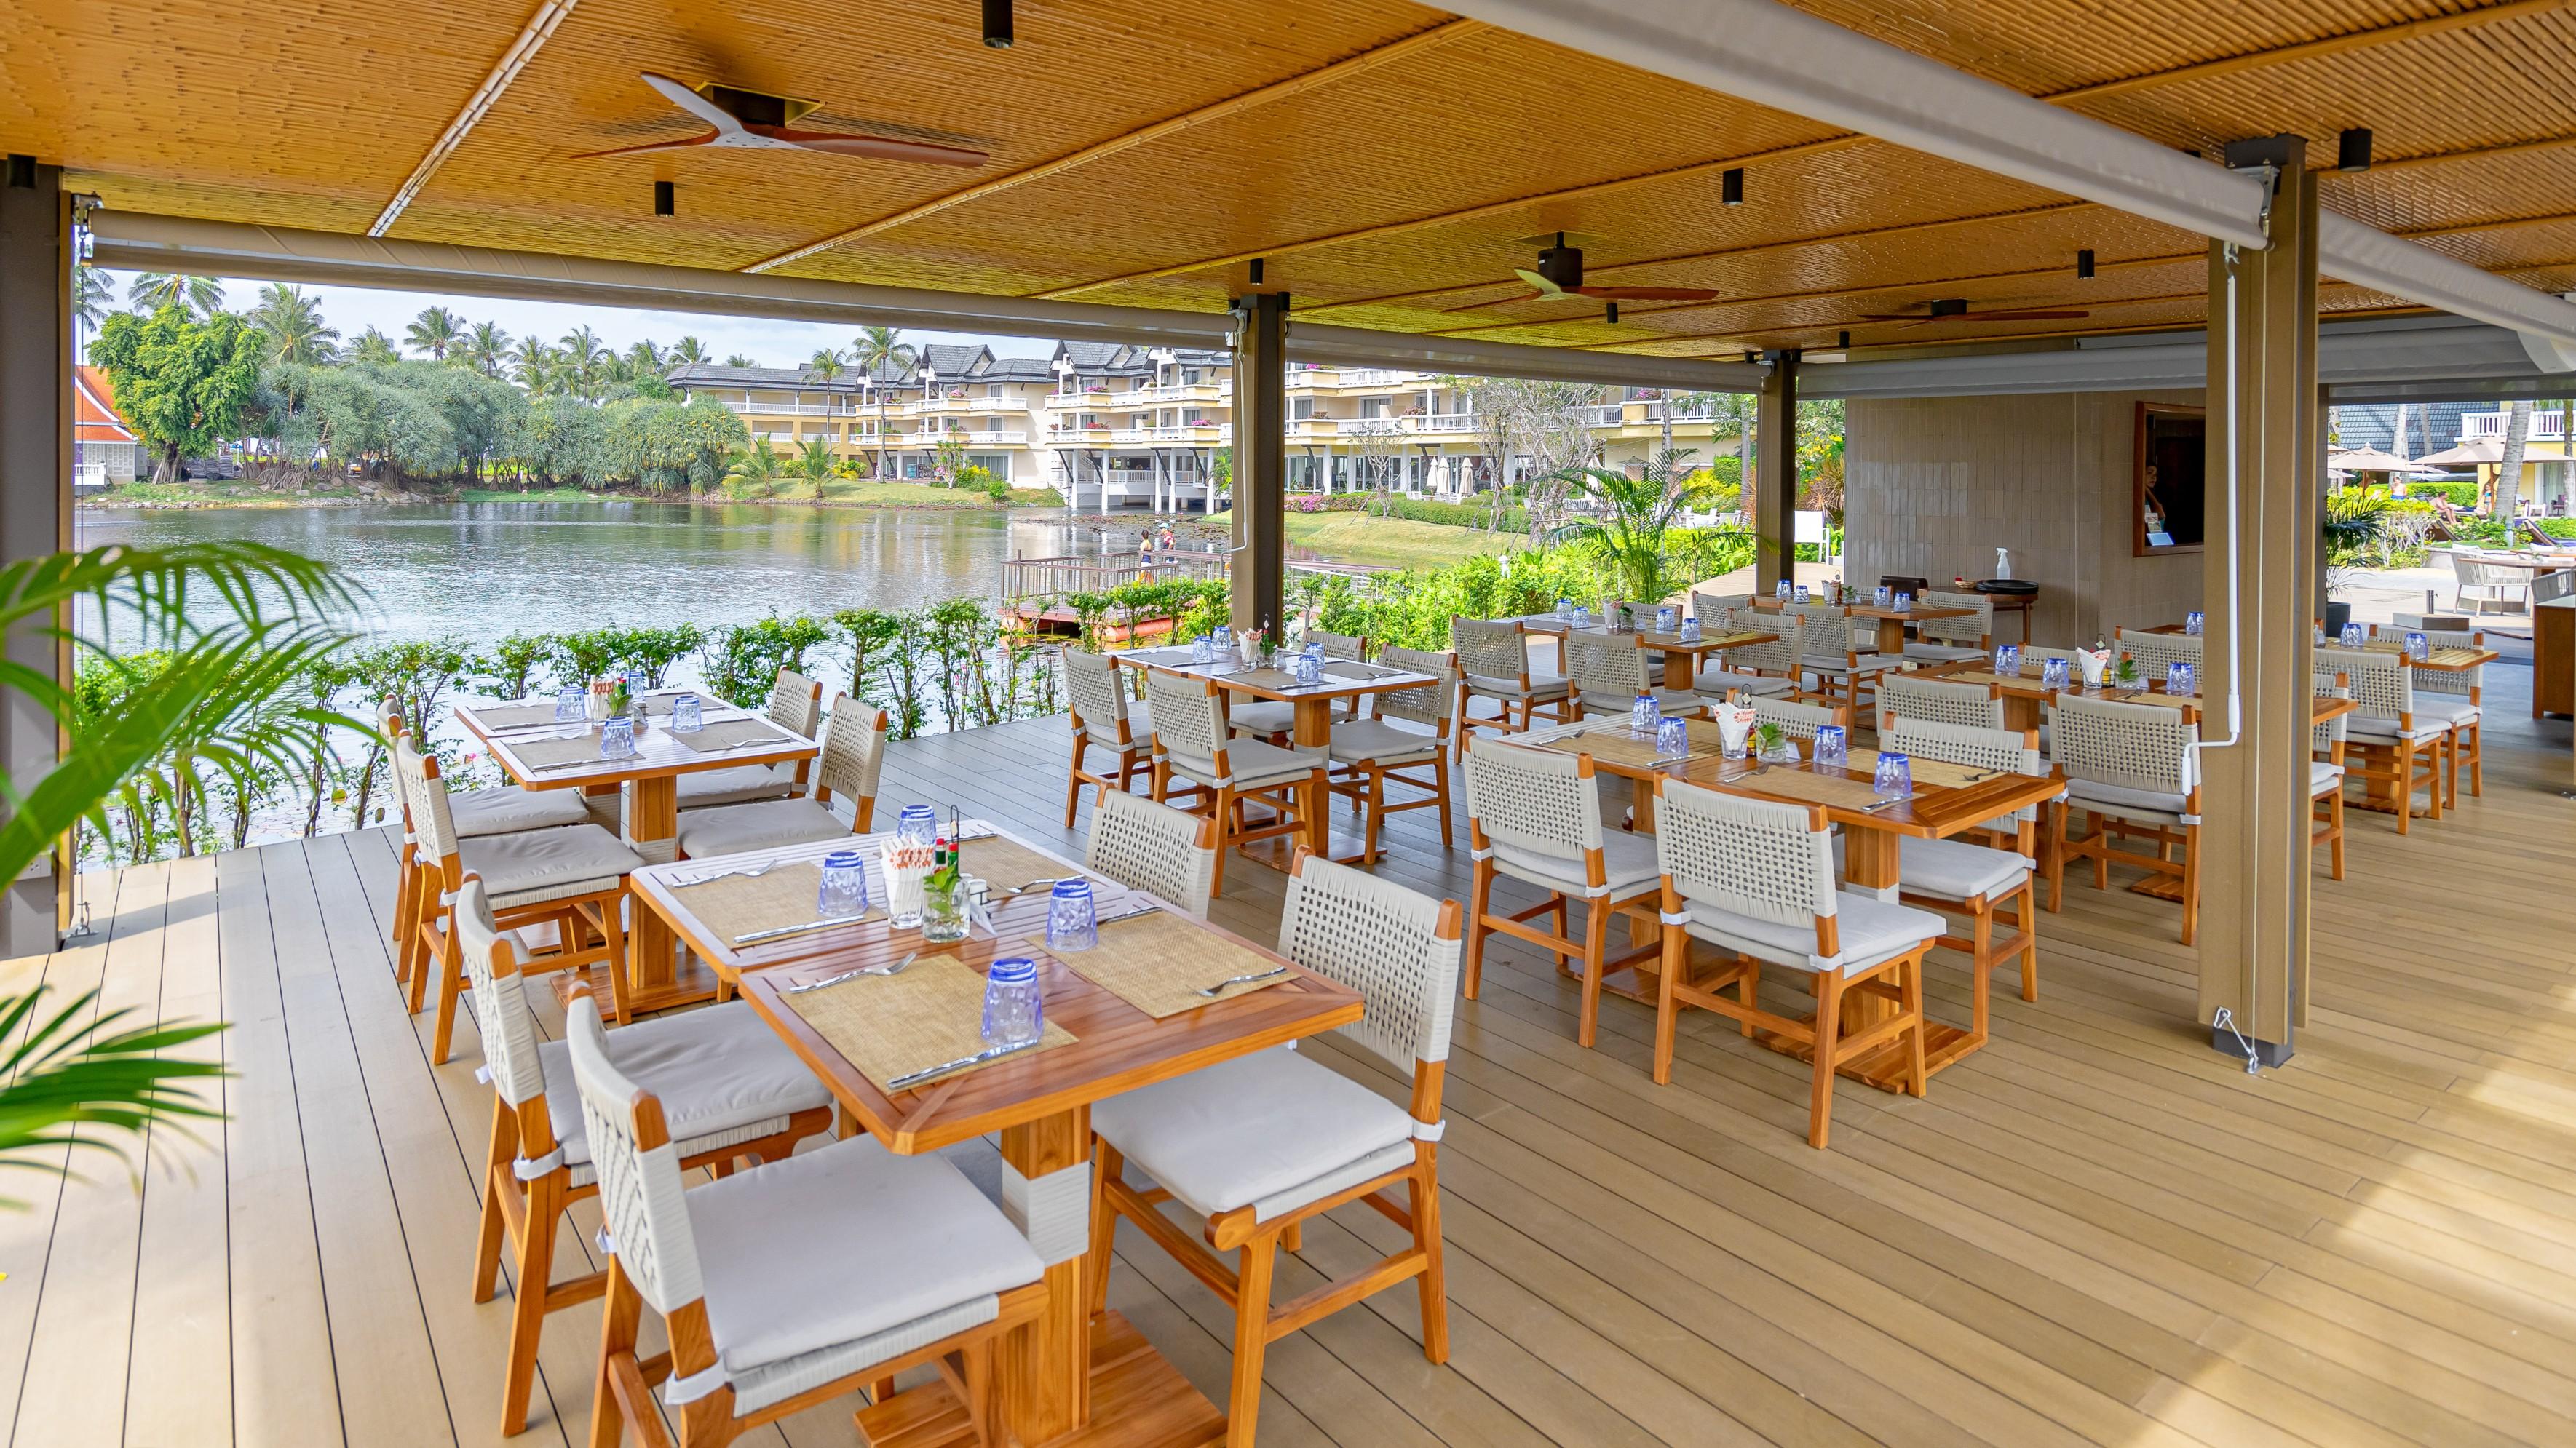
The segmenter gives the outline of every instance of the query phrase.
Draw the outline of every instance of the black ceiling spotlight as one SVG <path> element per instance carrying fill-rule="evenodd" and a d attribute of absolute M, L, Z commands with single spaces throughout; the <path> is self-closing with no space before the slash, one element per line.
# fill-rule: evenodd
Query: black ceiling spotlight
<path fill-rule="evenodd" d="M 1963 298 L 1934 299 L 1929 304 L 1928 316 L 1935 319 L 1963 315 L 1968 309 L 1968 300 Z"/>
<path fill-rule="evenodd" d="M 1250 284 L 1257 287 L 1264 283 L 1264 258 L 1252 258 L 1249 264 L 1249 280 Z"/>
<path fill-rule="evenodd" d="M 2344 172 L 2362 172 L 2372 167 L 2373 132 L 2368 128 L 2346 128 L 2339 133 L 2337 169 Z"/>
<path fill-rule="evenodd" d="M 1847 350 L 1851 345 L 1851 332 L 1847 329 L 1838 331 L 1838 347 Z"/>
<path fill-rule="evenodd" d="M 1745 169 L 1740 167 L 1726 169 L 1722 174 L 1722 204 L 1730 206 L 1743 204 L 1745 197 Z"/>
<path fill-rule="evenodd" d="M 2078 279 L 2093 279 L 2096 274 L 2096 257 L 2093 249 L 2079 249 L 2076 255 L 2076 263 L 2075 274 Z"/>
<path fill-rule="evenodd" d="M 675 192 L 675 182 L 668 180 L 658 180 L 653 183 L 653 214 L 662 218 L 676 215 Z"/>
<path fill-rule="evenodd" d="M 983 42 L 987 47 L 999 49 L 1012 48 L 1015 38 L 1012 0 L 982 0 Z"/>
<path fill-rule="evenodd" d="M 1619 321 L 1619 304 L 1615 301 L 1606 302 L 1605 323 L 1615 326 Z"/>

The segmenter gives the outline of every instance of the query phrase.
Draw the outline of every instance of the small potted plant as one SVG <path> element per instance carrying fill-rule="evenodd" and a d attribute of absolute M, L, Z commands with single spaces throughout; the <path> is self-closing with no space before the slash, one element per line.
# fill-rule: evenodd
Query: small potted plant
<path fill-rule="evenodd" d="M 1758 758 L 1765 763 L 1794 762 L 1798 756 L 1789 744 L 1783 728 L 1779 723 L 1766 721 L 1757 725 Z"/>
<path fill-rule="evenodd" d="M 2115 676 L 2118 682 L 2125 687 L 2136 687 L 2141 674 L 2134 658 L 2124 655 L 2117 662 Z"/>

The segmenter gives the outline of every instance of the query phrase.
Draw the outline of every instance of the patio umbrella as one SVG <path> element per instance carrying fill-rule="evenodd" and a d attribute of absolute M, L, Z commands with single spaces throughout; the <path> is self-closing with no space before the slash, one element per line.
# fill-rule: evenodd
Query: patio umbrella
<path fill-rule="evenodd" d="M 2376 448 L 2361 448 L 2329 453 L 2328 467 L 2349 472 L 2390 472 L 2407 470 L 2411 465 L 2408 460 Z"/>
<path fill-rule="evenodd" d="M 2502 458 L 2502 444 L 2500 440 L 2482 440 L 2464 442 L 2452 448 L 2414 460 L 2417 465 L 2438 468 L 2464 468 L 2477 465 L 2498 465 Z"/>

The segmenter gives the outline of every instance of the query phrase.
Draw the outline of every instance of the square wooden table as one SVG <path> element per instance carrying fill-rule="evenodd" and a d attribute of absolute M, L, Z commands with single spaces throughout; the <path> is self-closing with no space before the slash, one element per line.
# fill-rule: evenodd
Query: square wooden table
<path fill-rule="evenodd" d="M 577 789 L 595 795 L 616 787 L 621 797 L 620 832 L 622 843 L 649 862 L 667 862 L 676 856 L 677 780 L 680 775 L 742 766 L 790 763 L 819 756 L 820 743 L 770 724 L 783 738 L 775 743 L 701 754 L 683 746 L 667 727 L 667 716 L 657 717 L 637 735 L 637 754 L 624 759 L 587 761 L 569 766 L 531 766 L 518 755 L 515 747 L 558 737 L 556 729 L 537 725 L 502 730 L 488 726 L 473 709 L 459 705 L 455 716 L 488 747 L 507 774 L 527 790 Z M 714 997 L 718 980 L 706 967 L 680 961 L 675 939 L 660 915 L 639 910 L 631 922 L 627 950 L 630 1010 L 647 1013 Z M 595 982 L 587 970 L 556 973 L 556 989 L 565 994 Z M 758 717 L 739 710 L 709 708 L 706 723 Z"/>
<path fill-rule="evenodd" d="M 1160 1019 L 1149 1016 L 1021 938 L 1043 930 L 1047 897 L 1041 893 L 997 909 L 998 939 L 979 930 L 952 950 L 979 972 L 1000 952 L 1037 958 L 1046 1018 L 1078 1038 L 1069 1044 L 1004 1060 L 909 1091 L 885 1093 L 784 1002 L 784 987 L 898 957 L 921 946 L 916 933 L 877 926 L 791 963 L 752 969 L 741 975 L 741 995 L 827 1085 L 850 1118 L 897 1154 L 920 1154 L 998 1131 L 1009 1210 L 1043 1257 L 1065 1252 L 1046 1268 L 1047 1305 L 1036 1322 L 1005 1337 L 995 1356 L 1002 1414 L 1020 1444 L 1110 1444 L 1192 1448 L 1223 1440 L 1226 1418 L 1115 1312 L 1089 1323 L 1084 1254 L 1090 1239 L 1092 1149 L 1089 1110 L 1099 1100 L 1355 1022 L 1364 1014 L 1361 996 L 1214 925 L 1191 920 L 1209 935 L 1291 967 L 1289 981 Z M 874 1442 L 896 1437 L 895 1427 L 963 1414 L 946 1410 L 941 1382 L 859 1413 L 860 1431 Z M 903 1443 L 972 1441 L 970 1432 L 951 1438 L 899 1437 Z M 639 893 L 661 911 L 669 901 L 649 888 Z M 1154 898 L 1129 891 L 1118 905 Z M 1034 852 L 1045 847 L 1004 835 Z"/>
<path fill-rule="evenodd" d="M 1873 602 L 1840 605 L 1847 618 L 1875 620 L 1877 631 L 1877 654 L 1891 659 L 1903 657 L 1907 624 L 1971 616 L 1975 611 L 1962 607 L 1946 607 L 1915 604 L 1905 611 L 1879 606 Z M 1782 607 L 1780 599 L 1757 597 L 1751 603 L 1756 610 L 1776 612 Z"/>
<path fill-rule="evenodd" d="M 1668 634 L 1642 629 L 1631 635 L 1642 649 L 1663 654 L 1662 685 L 1668 689 L 1692 689 L 1703 659 L 1709 655 L 1777 640 L 1778 634 L 1746 630 L 1702 633 L 1700 638 L 1686 640 L 1678 633 Z M 1520 618 L 1526 632 L 1564 637 L 1576 633 L 1599 637 L 1618 637 L 1605 627 L 1596 625 L 1579 630 L 1549 614 Z"/>

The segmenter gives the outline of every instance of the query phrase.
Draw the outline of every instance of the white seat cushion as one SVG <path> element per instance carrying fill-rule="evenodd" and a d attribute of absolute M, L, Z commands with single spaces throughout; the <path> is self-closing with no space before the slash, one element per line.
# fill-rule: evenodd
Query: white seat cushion
<path fill-rule="evenodd" d="M 695 1011 L 640 1020 L 606 1033 L 609 1055 L 620 1072 L 661 1099 L 669 1132 L 684 1156 L 784 1129 L 786 1118 L 798 1111 L 828 1107 L 832 1100 L 828 1089 L 746 1002 L 736 1001 Z M 558 1039 L 539 1044 L 549 1120 L 567 1164 L 582 1168 L 590 1161 L 585 1126 L 570 1067 L 568 1043 Z"/>
<path fill-rule="evenodd" d="M 1259 788 L 1278 783 L 1305 780 L 1323 759 L 1320 753 L 1303 753 L 1250 738 L 1237 738 L 1227 742 L 1227 763 L 1234 773 L 1228 783 L 1237 790 Z M 1210 785 L 1218 783 L 1213 761 L 1203 758 L 1195 760 L 1176 752 L 1167 752 L 1171 769 L 1195 782 Z"/>
<path fill-rule="evenodd" d="M 1284 735 L 1292 733 L 1294 728 L 1294 705 L 1281 701 L 1252 701 L 1230 705 L 1227 716 L 1230 728 L 1240 733 L 1255 736 Z"/>
<path fill-rule="evenodd" d="M 2312 798 L 2322 797 L 2339 789 L 2346 774 L 2345 766 L 2323 761 L 2312 761 L 2310 765 L 2310 793 Z"/>
<path fill-rule="evenodd" d="M 1945 663 L 1983 660 L 1989 657 L 1985 650 L 1971 646 L 1956 646 L 1920 640 L 1907 642 L 1903 652 L 1905 658 L 1914 660 Z"/>
<path fill-rule="evenodd" d="M 1567 680 L 1560 674 L 1533 667 L 1529 670 L 1530 685 L 1527 690 L 1522 689 L 1517 679 L 1469 674 L 1466 678 L 1470 691 L 1499 697 L 1541 699 L 1564 696 L 1568 688 Z"/>
<path fill-rule="evenodd" d="M 1701 717 L 1709 702 L 1692 691 L 1657 689 L 1654 694 L 1660 714 L 1665 717 Z M 1633 705 L 1633 700 L 1606 699 L 1596 695 L 1585 695 L 1584 712 L 1588 717 L 1628 716 Z"/>
<path fill-rule="evenodd" d="M 1149 748 L 1152 729 L 1151 714 L 1143 702 L 1130 701 L 1126 706 L 1129 749 Z M 1087 724 L 1082 732 L 1091 743 L 1112 748 L 1118 748 L 1116 720 L 1098 724 Z"/>
<path fill-rule="evenodd" d="M 1413 1122 L 1405 1110 L 1361 1085 L 1284 1047 L 1241 1057 L 1102 1101 L 1092 1109 L 1093 1131 L 1194 1211 L 1208 1216 L 1252 1205 L 1263 1220 L 1352 1184 L 1344 1170 L 1397 1148 L 1409 1159 Z"/>
<path fill-rule="evenodd" d="M 994 1295 L 1038 1281 L 1045 1268 L 1026 1240 L 954 1165 L 936 1156 L 897 1156 L 864 1135 L 689 1189 L 684 1198 L 700 1262 L 709 1326 L 720 1365 L 735 1386 L 737 1414 L 764 1406 L 995 1316 Z"/>
<path fill-rule="evenodd" d="M 1796 688 L 1795 682 L 1786 678 L 1761 676 L 1731 672 L 1721 669 L 1706 669 L 1696 676 L 1693 687 L 1696 692 L 1721 699 L 1730 691 L 1741 691 L 1749 696 L 1774 697 L 1794 693 Z"/>
<path fill-rule="evenodd" d="M 1903 891 L 1961 902 L 1980 895 L 1994 897 L 2018 888 L 2034 867 L 2032 861 L 2016 852 L 1958 840 L 1905 837 L 1900 840 L 1899 885 Z M 1832 844 L 1838 871 L 1843 857 L 1843 838 L 1837 837 Z"/>
<path fill-rule="evenodd" d="M 1338 763 L 1354 763 L 1370 759 L 1386 764 L 1435 758 L 1442 752 L 1439 738 L 1423 730 L 1380 719 L 1359 718 L 1335 723 L 1331 730 L 1330 757 Z"/>
<path fill-rule="evenodd" d="M 1818 656 L 1811 654 L 1802 660 L 1804 668 L 1811 672 L 1841 676 L 1857 672 L 1863 675 L 1887 671 L 1894 663 L 1868 651 L 1860 651 L 1857 656 L 1857 666 L 1841 655 Z"/>
<path fill-rule="evenodd" d="M 1838 892 L 1837 925 L 1841 969 L 1848 975 L 1860 973 L 1942 935 L 1947 927 L 1940 916 L 1922 910 L 1882 901 L 1875 894 L 1847 889 Z M 1802 970 L 1815 970 L 1815 933 L 1811 924 L 1784 925 L 1756 919 L 1701 902 L 1686 901 L 1687 931 L 1693 936 L 1774 963 Z"/>
<path fill-rule="evenodd" d="M 2145 823 L 2179 823 L 2188 804 L 2186 795 L 2119 786 L 2083 779 L 2072 779 L 2068 783 L 2066 804 L 2069 810 L 2086 810 Z"/>
<path fill-rule="evenodd" d="M 809 799 L 776 799 L 690 811 L 680 819 L 676 839 L 681 852 L 694 859 L 833 839 L 851 834 L 851 823 L 823 805 Z"/>
<path fill-rule="evenodd" d="M 462 838 L 593 823 L 578 789 L 532 791 L 513 785 L 450 795 L 449 804 L 457 835 Z"/>
<path fill-rule="evenodd" d="M 1608 894 L 1623 898 L 1658 880 L 1660 871 L 1654 836 L 1615 830 L 1604 830 L 1603 855 Z M 1499 842 L 1494 845 L 1494 862 L 1499 872 L 1543 887 L 1581 897 L 1589 890 L 1582 860 L 1563 860 Z"/>
<path fill-rule="evenodd" d="M 685 773 L 676 777 L 678 807 L 684 810 L 791 796 L 794 792 L 794 765 L 742 765 L 728 768 Z"/>
<path fill-rule="evenodd" d="M 600 826 L 588 823 L 459 840 L 458 851 L 463 868 L 481 876 L 495 909 L 567 898 L 615 887 L 623 876 L 647 863 Z"/>

